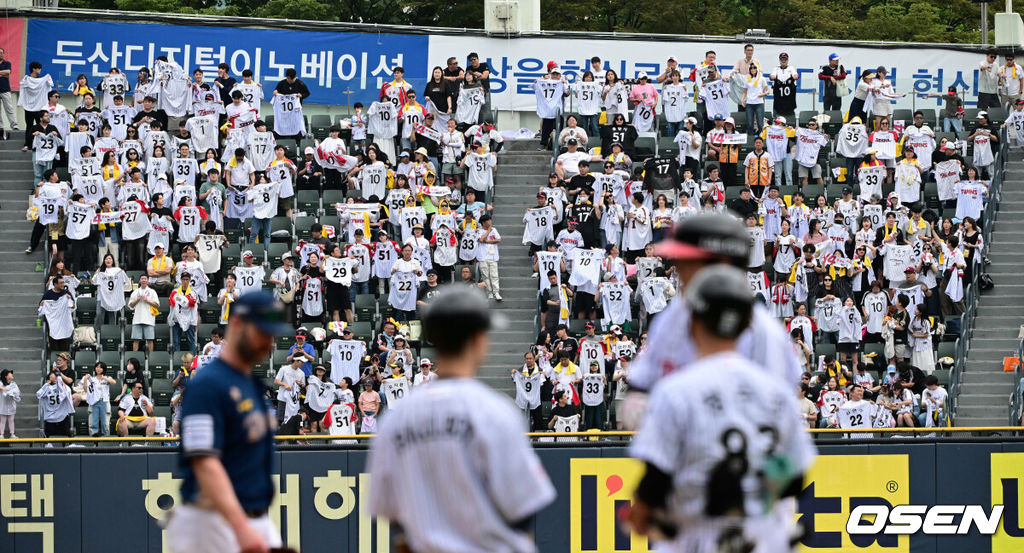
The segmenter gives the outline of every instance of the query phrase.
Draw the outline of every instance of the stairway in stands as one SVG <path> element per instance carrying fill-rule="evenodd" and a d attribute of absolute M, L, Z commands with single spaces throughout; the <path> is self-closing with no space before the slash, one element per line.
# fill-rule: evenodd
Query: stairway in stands
<path fill-rule="evenodd" d="M 1005 166 L 1005 176 L 988 249 L 991 263 L 986 269 L 995 282 L 995 288 L 982 294 L 979 300 L 964 371 L 956 416 L 956 426 L 1005 426 L 1008 422 L 1008 398 L 1013 389 L 1013 373 L 1003 373 L 1003 357 L 1014 355 L 1019 342 L 1018 334 L 1024 319 L 1024 274 L 1021 270 L 1021 253 L 1024 249 L 1024 164 L 1017 151 L 1012 151 Z"/>
<path fill-rule="evenodd" d="M 0 142 L 0 308 L 3 314 L 0 320 L 0 369 L 13 369 L 21 392 L 22 401 L 18 406 L 15 420 L 17 435 L 21 437 L 36 437 L 40 436 L 35 393 L 40 386 L 41 374 L 42 328 L 36 326 L 36 314 L 42 291 L 43 274 L 35 272 L 36 263 L 44 263 L 43 247 L 31 255 L 24 254 L 34 224 L 26 220 L 27 199 L 33 188 L 31 153 L 20 152 L 22 134 L 19 132 L 9 140 Z"/>
<path fill-rule="evenodd" d="M 502 302 L 491 302 L 493 307 L 507 319 L 506 328 L 492 332 L 490 352 L 484 366 L 480 372 L 480 378 L 493 388 L 513 394 L 514 387 L 509 376 L 511 369 L 521 367 L 526 349 L 535 342 L 534 319 L 536 312 L 538 283 L 532 272 L 527 246 L 521 245 L 524 226 L 522 219 L 527 208 L 536 206 L 536 192 L 545 183 L 550 172 L 551 155 L 550 151 L 536 151 L 537 140 L 509 140 L 498 155 L 498 171 L 495 177 L 493 223 L 501 234 L 499 269 Z"/>

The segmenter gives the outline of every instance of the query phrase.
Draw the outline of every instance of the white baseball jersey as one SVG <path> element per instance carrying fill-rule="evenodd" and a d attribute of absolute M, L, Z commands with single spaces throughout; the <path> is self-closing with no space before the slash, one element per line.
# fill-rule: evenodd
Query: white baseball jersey
<path fill-rule="evenodd" d="M 594 80 L 590 82 L 582 82 L 576 83 L 573 87 L 579 102 L 578 112 L 582 115 L 595 115 L 601 112 L 601 99 L 600 94 L 602 85 Z"/>
<path fill-rule="evenodd" d="M 983 182 L 977 181 L 960 181 L 955 184 L 956 197 L 957 201 L 956 206 L 956 217 L 962 219 L 967 216 L 977 219 L 981 216 L 983 208 L 983 198 L 987 190 L 987 186 Z"/>
<path fill-rule="evenodd" d="M 368 466 L 373 467 L 370 486 L 370 513 L 396 521 L 404 527 L 411 550 L 420 552 L 449 551 L 500 551 L 532 553 L 537 549 L 531 537 L 514 529 L 510 525 L 531 517 L 554 499 L 555 491 L 527 439 L 525 421 L 508 399 L 473 379 L 441 379 L 403 401 L 404 406 L 381 419 L 379 435 L 371 447 Z"/>
<path fill-rule="evenodd" d="M 827 139 L 824 134 L 813 130 L 801 128 L 796 131 L 796 152 L 795 156 L 799 164 L 804 167 L 812 167 L 816 165 L 818 161 L 819 150 L 827 144 Z"/>
<path fill-rule="evenodd" d="M 260 219 L 271 219 L 277 214 L 278 202 L 281 186 L 281 182 L 271 182 L 258 184 L 248 189 L 245 194 L 246 197 L 252 204 L 253 217 Z"/>
<path fill-rule="evenodd" d="M 330 435 L 349 436 L 356 434 L 355 425 L 357 418 L 355 405 L 351 403 L 336 403 L 329 408 L 323 420 L 324 425 L 327 426 Z M 344 440 L 334 442 L 337 443 L 343 442 Z"/>
<path fill-rule="evenodd" d="M 866 400 L 858 401 L 847 401 L 840 406 L 836 414 L 840 428 L 851 428 L 864 429 L 871 428 L 874 411 L 875 406 Z M 858 434 L 853 436 L 870 437 L 870 434 Z"/>
<path fill-rule="evenodd" d="M 544 380 L 544 374 L 536 366 L 534 372 L 528 375 L 521 371 L 516 371 L 511 375 L 516 387 L 516 391 L 515 404 L 521 409 L 536 409 L 540 404 L 540 390 Z"/>
<path fill-rule="evenodd" d="M 65 233 L 68 239 L 75 240 L 83 240 L 89 236 L 93 218 L 96 213 L 96 208 L 88 205 L 75 202 L 69 202 L 65 208 L 66 216 L 66 229 Z"/>
<path fill-rule="evenodd" d="M 863 157 L 868 148 L 868 135 L 866 128 L 863 124 L 856 124 L 848 123 L 843 125 L 837 137 L 837 153 L 846 158 L 858 158 Z M 852 175 L 847 175 L 847 182 L 850 182 Z"/>
<path fill-rule="evenodd" d="M 390 279 L 390 289 L 388 299 L 389 304 L 396 309 L 404 311 L 414 311 L 416 308 L 417 286 L 417 277 L 415 273 L 399 271 L 393 274 Z"/>
<path fill-rule="evenodd" d="M 645 310 L 648 314 L 655 314 L 664 310 L 668 304 L 665 294 L 668 289 L 672 286 L 671 282 L 665 277 L 650 277 L 643 281 L 638 287 L 638 291 L 644 304 Z"/>
<path fill-rule="evenodd" d="M 396 405 L 409 397 L 409 392 L 411 389 L 411 384 L 407 378 L 400 376 L 398 377 L 385 379 L 381 385 L 381 392 L 387 396 L 389 410 L 395 409 Z"/>
<path fill-rule="evenodd" d="M 191 139 L 191 146 L 194 152 L 205 152 L 210 149 L 217 149 L 219 139 L 218 132 L 218 121 L 216 117 L 203 116 L 201 117 L 193 117 L 186 122 L 186 128 L 189 132 Z"/>
<path fill-rule="evenodd" d="M 260 132 L 254 131 L 248 135 L 247 151 L 249 159 L 257 170 L 265 170 L 275 157 L 274 150 L 276 145 L 276 141 L 273 133 L 268 131 Z M 275 119 L 275 127 L 278 123 Z"/>
<path fill-rule="evenodd" d="M 467 179 L 467 185 L 477 191 L 486 191 L 491 189 L 494 185 L 493 178 L 493 169 L 497 163 L 497 157 L 492 153 L 479 154 L 471 152 L 466 155 L 465 162 L 468 174 Z"/>
<path fill-rule="evenodd" d="M 104 379 L 98 378 L 92 375 L 88 375 L 84 378 L 85 382 L 86 401 L 88 405 L 92 406 L 101 401 L 109 401 L 109 383 Z"/>
<path fill-rule="evenodd" d="M 597 406 L 604 402 L 605 377 L 602 371 L 598 373 L 588 373 L 583 376 L 582 389 L 583 389 L 581 399 L 583 404 L 589 406 Z"/>
<path fill-rule="evenodd" d="M 119 95 L 124 97 L 130 88 L 128 80 L 122 72 L 115 74 L 108 74 L 101 82 L 98 88 L 103 91 L 103 108 L 114 107 L 114 97 Z"/>
<path fill-rule="evenodd" d="M 606 282 L 601 285 L 600 290 L 602 306 L 604 315 L 601 322 L 604 327 L 622 324 L 631 319 L 630 294 L 631 290 L 628 284 L 624 282 Z"/>
<path fill-rule="evenodd" d="M 982 167 L 990 165 L 994 162 L 994 158 L 991 146 L 991 138 L 989 134 L 983 133 L 978 135 L 974 138 L 973 161 L 974 167 Z"/>
<path fill-rule="evenodd" d="M 60 340 L 68 338 L 73 334 L 74 326 L 72 315 L 75 309 L 75 300 L 69 295 L 62 295 L 59 299 L 43 300 L 38 309 L 38 315 L 45 317 L 49 330 L 49 336 L 55 340 Z"/>
<path fill-rule="evenodd" d="M 38 389 L 36 394 L 41 412 L 41 417 L 44 422 L 61 422 L 68 416 L 74 413 L 74 408 L 71 401 L 72 394 L 70 389 L 59 377 L 56 384 L 52 385 L 48 383 L 43 385 Z"/>
<path fill-rule="evenodd" d="M 523 218 L 525 224 L 522 242 L 524 244 L 544 245 L 548 241 L 553 240 L 554 236 L 553 231 L 556 215 L 554 208 L 548 206 L 543 207 L 533 208 L 527 210 Z"/>
<path fill-rule="evenodd" d="M 313 410 L 319 413 L 325 413 L 333 403 L 335 395 L 335 386 L 333 382 L 329 381 L 322 381 L 315 376 L 310 376 L 307 381 L 306 394 L 306 403 Z"/>
<path fill-rule="evenodd" d="M 241 294 L 261 289 L 265 278 L 265 269 L 261 266 L 255 265 L 251 267 L 238 266 L 233 271 L 237 279 L 237 288 Z"/>
<path fill-rule="evenodd" d="M 821 298 L 816 300 L 814 313 L 817 319 L 819 329 L 825 332 L 839 332 L 839 317 L 842 306 L 842 302 L 838 298 L 834 297 L 828 300 Z"/>
<path fill-rule="evenodd" d="M 482 88 L 464 88 L 459 91 L 458 99 L 456 105 L 455 118 L 458 123 L 463 123 L 472 125 L 478 122 L 480 111 L 485 99 L 485 95 Z"/>
<path fill-rule="evenodd" d="M 668 516 L 681 530 L 668 546 L 668 551 L 715 551 L 726 522 L 741 526 L 749 540 L 762 545 L 775 544 L 763 551 L 787 551 L 792 519 L 781 521 L 773 513 L 773 505 L 765 503 L 761 473 L 773 458 L 784 457 L 791 464 L 794 474 L 801 474 L 811 467 L 815 454 L 813 445 L 799 418 L 799 408 L 789 383 L 773 377 L 768 370 L 736 352 L 723 352 L 693 362 L 688 370 L 675 373 L 654 390 L 646 417 L 630 447 L 631 456 L 651 464 L 672 477 L 672 488 L 667 497 Z M 745 518 L 738 520 L 707 514 L 709 496 L 728 505 L 744 508 Z M 735 469 L 737 457 L 744 459 L 740 469 Z"/>
<path fill-rule="evenodd" d="M 677 84 L 667 83 L 663 86 L 662 97 L 663 108 L 667 121 L 672 122 L 680 122 L 684 120 L 687 112 L 686 105 L 688 97 L 687 90 L 689 86 L 683 83 Z"/>
<path fill-rule="evenodd" d="M 843 343 L 860 343 L 862 336 L 862 331 L 863 323 L 860 311 L 854 306 L 843 306 L 839 312 L 839 329 L 838 342 Z"/>
<path fill-rule="evenodd" d="M 867 314 L 866 326 L 869 333 L 880 333 L 889 303 L 888 295 L 883 292 L 874 293 L 868 292 L 862 297 L 862 304 Z"/>
<path fill-rule="evenodd" d="M 93 274 L 92 281 L 97 287 L 98 303 L 101 307 L 109 311 L 117 311 L 123 308 L 125 304 L 125 284 L 129 283 L 130 279 L 122 269 L 118 268 L 111 268 L 104 271 L 98 271 Z"/>
<path fill-rule="evenodd" d="M 340 382 L 344 377 L 350 377 L 354 383 L 359 380 L 359 368 L 360 362 L 365 354 L 365 345 L 360 341 L 336 340 L 331 341 L 327 349 L 331 356 L 331 367 L 330 380 L 336 383 Z"/>
<path fill-rule="evenodd" d="M 274 114 L 274 132 L 281 136 L 291 136 L 303 134 L 306 132 L 300 96 L 297 94 L 279 94 L 274 96 L 271 102 L 273 106 Z"/>
<path fill-rule="evenodd" d="M 860 194 L 860 200 L 866 202 L 874 195 L 882 197 L 882 184 L 885 180 L 887 175 L 886 168 L 882 165 L 867 167 L 861 167 L 858 174 L 858 177 L 861 189 Z"/>
<path fill-rule="evenodd" d="M 324 310 L 324 303 L 323 284 L 320 278 L 311 277 L 306 280 L 302 298 L 302 312 L 306 315 L 316 317 L 322 315 Z"/>
<path fill-rule="evenodd" d="M 397 107 L 389 101 L 379 101 L 373 103 L 367 111 L 368 121 L 368 133 L 376 138 L 392 138 L 398 134 L 397 128 L 398 112 Z"/>
<path fill-rule="evenodd" d="M 549 283 L 547 275 L 550 270 L 556 272 L 556 283 L 561 286 L 561 268 L 562 252 L 537 251 L 536 253 L 539 277 L 539 292 L 549 287 Z"/>
<path fill-rule="evenodd" d="M 590 363 L 596 361 L 603 364 L 604 353 L 601 342 L 594 339 L 584 339 L 580 341 L 579 352 L 579 361 L 578 366 L 589 372 Z"/>
<path fill-rule="evenodd" d="M 645 348 L 630 366 L 630 386 L 642 390 L 651 390 L 659 379 L 681 369 L 687 369 L 697 356 L 690 332 L 691 313 L 684 300 L 678 295 L 665 311 L 665 315 L 659 316 L 649 328 L 648 343 L 657 346 Z M 780 322 L 773 318 L 764 305 L 756 304 L 754 310 L 751 326 L 740 335 L 736 350 L 788 386 L 798 384 L 803 370 L 791 346 L 791 340 Z"/>
<path fill-rule="evenodd" d="M 375 195 L 379 198 L 384 198 L 387 181 L 387 166 L 382 162 L 375 162 L 364 166 L 360 173 L 360 187 L 363 197 L 368 198 Z"/>
<path fill-rule="evenodd" d="M 573 262 L 569 282 L 569 284 L 577 286 L 589 283 L 591 286 L 595 286 L 600 282 L 601 264 L 604 258 L 605 254 L 604 250 L 598 249 L 591 249 L 577 248 L 572 251 Z"/>
<path fill-rule="evenodd" d="M 346 286 L 350 286 L 352 279 L 352 268 L 357 265 L 356 261 L 352 259 L 344 257 L 334 257 L 328 256 L 323 259 L 323 269 L 327 279 L 332 282 Z"/>
<path fill-rule="evenodd" d="M 708 120 L 713 119 L 717 114 L 724 118 L 730 116 L 729 101 L 729 96 L 730 88 L 729 83 L 721 80 L 717 80 L 705 84 L 700 91 L 700 97 L 705 101 Z"/>

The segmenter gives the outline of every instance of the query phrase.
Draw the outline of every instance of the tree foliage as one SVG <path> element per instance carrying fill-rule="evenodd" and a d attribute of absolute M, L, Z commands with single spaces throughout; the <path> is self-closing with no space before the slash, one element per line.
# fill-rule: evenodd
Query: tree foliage
<path fill-rule="evenodd" d="M 968 0 L 647 0 L 643 2 L 625 2 L 621 0 L 541 0 L 541 21 L 543 30 L 587 32 L 604 32 L 733 36 L 753 28 L 765 29 L 772 37 L 844 40 L 874 40 L 923 42 L 979 43 L 981 38 L 979 5 Z M 128 10 L 173 13 L 234 15 L 250 17 L 462 28 L 483 28 L 483 0 L 61 0 L 61 7 Z M 993 29 L 995 7 L 988 26 Z"/>

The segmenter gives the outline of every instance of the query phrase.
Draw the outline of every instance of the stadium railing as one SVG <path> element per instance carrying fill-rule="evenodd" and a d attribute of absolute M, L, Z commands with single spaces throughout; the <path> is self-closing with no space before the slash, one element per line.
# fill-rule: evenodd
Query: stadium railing
<path fill-rule="evenodd" d="M 1017 363 L 1014 373 L 1014 389 L 1009 398 L 1009 409 L 1008 424 L 1012 426 L 1020 425 L 1024 408 L 1024 380 L 1024 338 L 1020 338 L 1015 355 Z"/>

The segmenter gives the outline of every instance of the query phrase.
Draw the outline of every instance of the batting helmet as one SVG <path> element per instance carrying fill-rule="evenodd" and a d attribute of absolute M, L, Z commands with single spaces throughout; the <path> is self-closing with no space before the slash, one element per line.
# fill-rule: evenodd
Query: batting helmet
<path fill-rule="evenodd" d="M 741 222 L 733 217 L 722 214 L 703 213 L 687 217 L 675 229 L 673 236 L 656 244 L 655 254 L 670 259 L 710 259 L 721 258 L 738 267 L 746 267 L 749 258 L 750 240 L 749 234 Z"/>
<path fill-rule="evenodd" d="M 736 338 L 749 326 L 755 301 L 745 274 L 741 269 L 724 265 L 711 265 L 699 271 L 685 290 L 684 297 L 693 314 L 694 320 L 700 320 L 710 331 L 724 338 Z"/>

